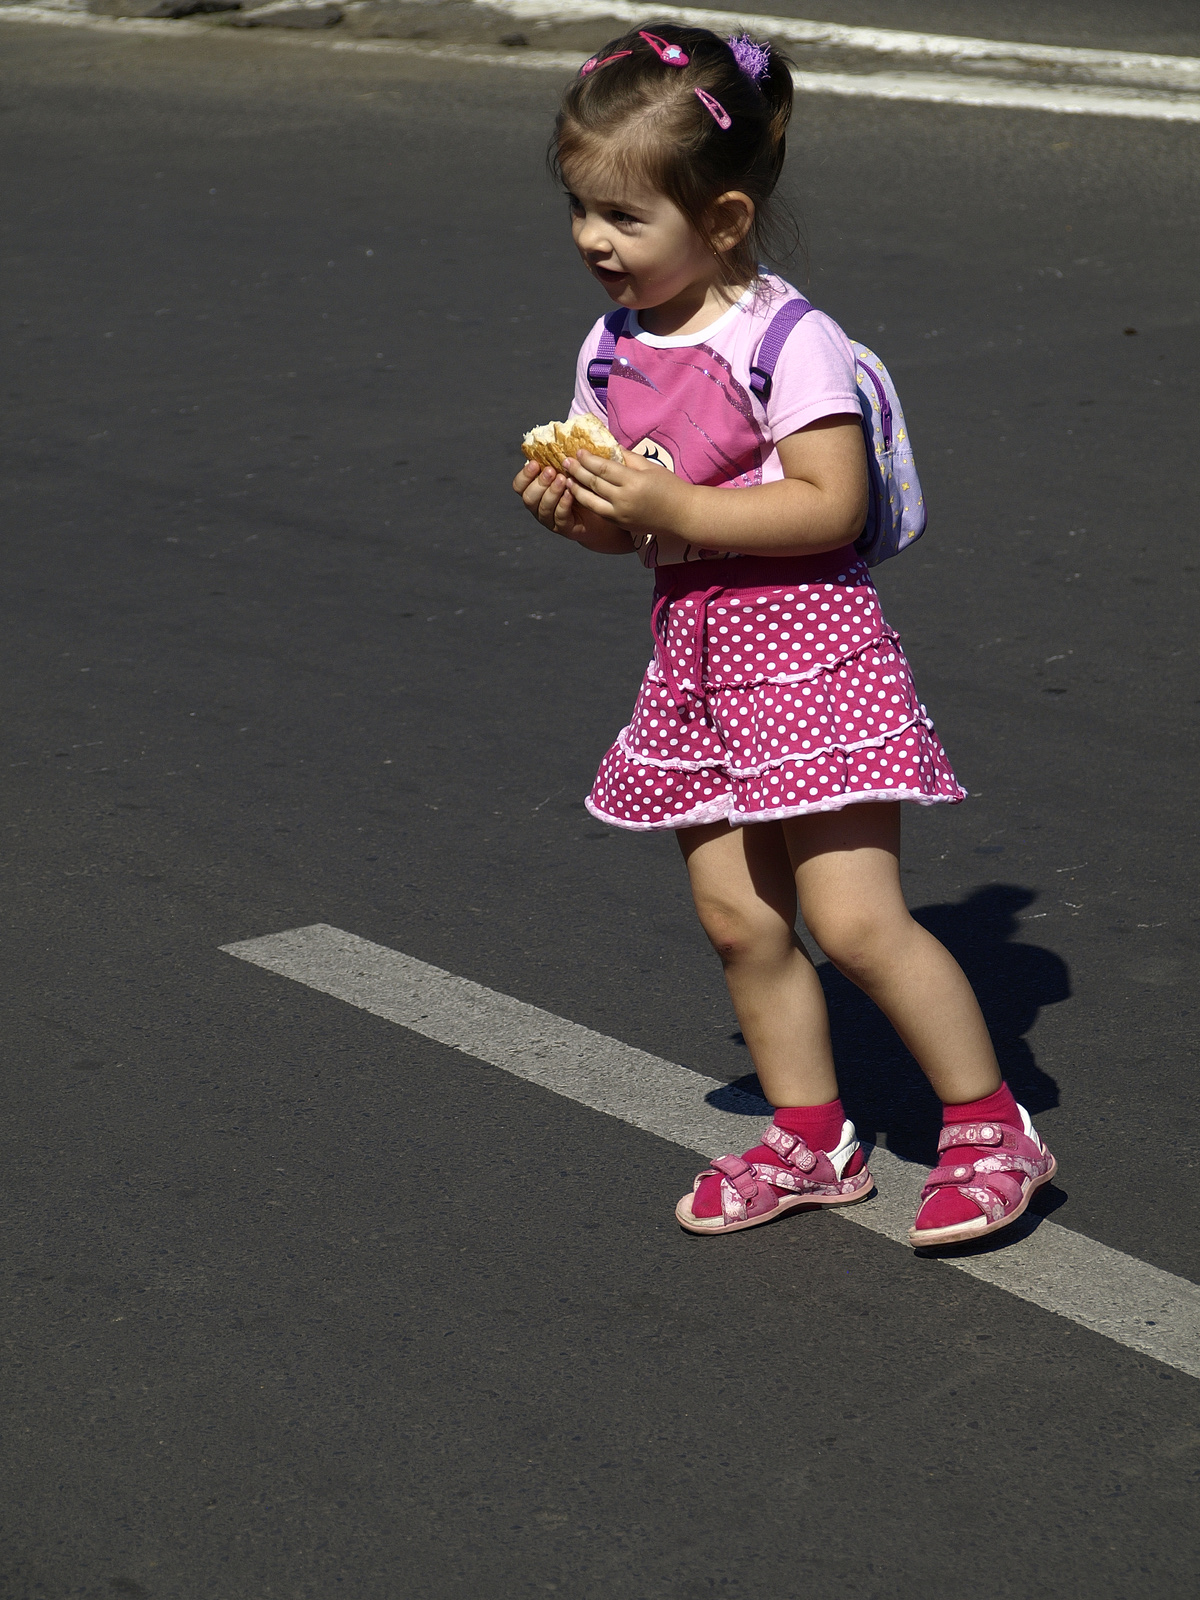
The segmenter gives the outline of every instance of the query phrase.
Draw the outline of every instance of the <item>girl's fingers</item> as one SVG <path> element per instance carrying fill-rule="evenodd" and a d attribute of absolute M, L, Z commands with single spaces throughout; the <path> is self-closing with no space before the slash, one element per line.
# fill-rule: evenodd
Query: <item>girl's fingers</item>
<path fill-rule="evenodd" d="M 542 473 L 522 497 L 526 505 L 542 525 L 552 530 L 557 530 L 558 509 L 569 492 L 569 481 L 561 475 L 551 474 L 550 483 L 545 482 L 546 474 Z"/>
<path fill-rule="evenodd" d="M 527 461 L 520 470 L 513 481 L 513 490 L 523 495 L 525 490 L 542 470 L 537 463 Z"/>
<path fill-rule="evenodd" d="M 577 516 L 573 505 L 569 481 L 560 475 L 555 475 L 550 485 L 544 488 L 540 479 L 533 487 L 539 498 L 535 511 L 539 523 L 549 531 L 561 536 L 569 536 L 577 523 Z"/>
<path fill-rule="evenodd" d="M 588 456 L 588 460 L 595 464 L 591 467 L 578 458 L 570 458 L 565 464 L 567 468 L 577 480 L 581 480 L 593 487 L 608 483 L 619 486 L 624 480 L 625 469 L 623 463 L 585 451 L 580 454 Z"/>
<path fill-rule="evenodd" d="M 574 527 L 576 520 L 575 508 L 571 494 L 568 490 L 562 496 L 555 509 L 554 516 L 554 531 L 562 533 Z"/>
<path fill-rule="evenodd" d="M 568 458 L 565 464 L 567 470 L 573 482 L 589 487 L 595 487 L 600 481 L 599 476 L 576 458 Z"/>
<path fill-rule="evenodd" d="M 612 503 L 575 481 L 572 485 L 572 492 L 576 503 L 612 521 L 618 520 L 616 511 Z"/>
<path fill-rule="evenodd" d="M 536 516 L 539 512 L 543 491 L 540 485 L 536 483 L 526 487 L 522 493 L 522 500 L 527 509 Z"/>
<path fill-rule="evenodd" d="M 515 491 L 524 495 L 525 491 L 536 483 L 540 482 L 546 485 L 551 484 L 557 475 L 552 468 L 543 468 L 535 462 L 527 462 L 517 475 L 513 481 L 513 487 Z"/>

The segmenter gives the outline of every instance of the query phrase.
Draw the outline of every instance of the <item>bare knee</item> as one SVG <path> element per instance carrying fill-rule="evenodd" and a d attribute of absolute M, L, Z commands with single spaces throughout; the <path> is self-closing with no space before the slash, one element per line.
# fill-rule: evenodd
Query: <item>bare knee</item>
<path fill-rule="evenodd" d="M 785 926 L 782 919 L 764 907 L 739 906 L 717 901 L 696 902 L 702 927 L 722 962 L 726 967 L 780 959 L 792 946 L 792 930 Z"/>
<path fill-rule="evenodd" d="M 874 908 L 830 907 L 806 920 L 810 931 L 820 947 L 839 971 L 858 986 L 869 989 L 881 980 L 896 962 L 902 960 L 907 933 L 913 925 L 910 916 L 880 915 Z"/>

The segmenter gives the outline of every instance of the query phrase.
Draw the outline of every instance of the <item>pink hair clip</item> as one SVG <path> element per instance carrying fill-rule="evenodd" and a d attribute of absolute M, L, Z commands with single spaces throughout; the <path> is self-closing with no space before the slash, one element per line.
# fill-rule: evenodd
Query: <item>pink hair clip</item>
<path fill-rule="evenodd" d="M 722 105 L 712 96 L 702 88 L 696 86 L 694 93 L 709 112 L 721 130 L 728 130 L 732 124 L 732 119 Z"/>
<path fill-rule="evenodd" d="M 584 62 L 579 71 L 579 76 L 587 76 L 604 65 L 632 54 L 631 50 L 625 50 L 601 59 L 593 57 Z"/>
<path fill-rule="evenodd" d="M 638 36 L 649 45 L 666 65 L 682 68 L 688 64 L 690 58 L 679 45 L 670 43 L 661 37 L 641 30 Z"/>

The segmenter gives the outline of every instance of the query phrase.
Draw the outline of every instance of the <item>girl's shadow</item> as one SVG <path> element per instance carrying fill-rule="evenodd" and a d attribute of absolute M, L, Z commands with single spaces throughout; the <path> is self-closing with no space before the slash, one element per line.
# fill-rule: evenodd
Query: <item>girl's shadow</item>
<path fill-rule="evenodd" d="M 1042 1007 L 1066 1000 L 1071 994 L 1068 967 L 1056 953 L 1035 945 L 1013 940 L 1022 928 L 1016 915 L 1037 898 L 1036 892 L 1023 886 L 995 884 L 972 892 L 958 904 L 939 904 L 916 909 L 912 915 L 951 951 L 972 983 L 991 1032 L 1002 1071 L 1017 1098 L 1033 1116 L 1059 1103 L 1057 1083 L 1038 1067 L 1025 1037 Z M 864 1141 L 881 1142 L 901 1158 L 928 1163 L 934 1162 L 941 1106 L 915 1063 L 879 1010 L 827 961 L 818 968 L 828 1004 L 842 1095 Z M 729 1087 L 760 1096 L 756 1076 L 750 1074 Z M 714 1104 L 721 1104 L 723 1090 L 707 1097 Z M 1049 1197 L 1037 1210 L 1054 1209 Z"/>

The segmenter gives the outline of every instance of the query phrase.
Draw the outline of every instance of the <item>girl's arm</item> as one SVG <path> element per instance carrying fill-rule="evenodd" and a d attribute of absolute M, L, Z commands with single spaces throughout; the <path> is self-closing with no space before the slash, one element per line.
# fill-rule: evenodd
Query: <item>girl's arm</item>
<path fill-rule="evenodd" d="M 588 513 L 617 532 L 628 528 L 639 534 L 671 533 L 704 548 L 777 556 L 811 554 L 836 549 L 854 541 L 863 531 L 868 507 L 867 461 L 860 416 L 837 415 L 823 418 L 778 442 L 777 448 L 786 477 L 782 481 L 735 490 L 690 485 L 663 468 L 627 453 L 622 464 L 584 453 L 566 463 L 575 515 Z"/>
<path fill-rule="evenodd" d="M 528 461 L 514 479 L 513 488 L 521 497 L 525 506 L 544 527 L 597 553 L 628 554 L 634 550 L 633 540 L 628 532 L 611 520 L 581 509 L 575 501 L 568 478 L 548 468 L 543 469 Z"/>

